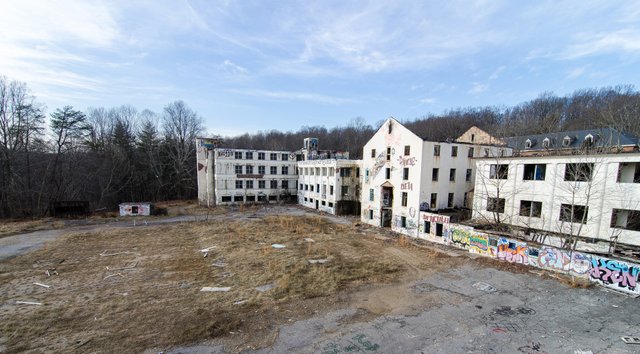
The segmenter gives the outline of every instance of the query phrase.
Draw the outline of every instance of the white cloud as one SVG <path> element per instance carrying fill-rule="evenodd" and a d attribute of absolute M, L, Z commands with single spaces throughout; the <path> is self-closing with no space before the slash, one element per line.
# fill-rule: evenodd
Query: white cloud
<path fill-rule="evenodd" d="M 467 91 L 468 94 L 475 95 L 485 92 L 489 87 L 488 84 L 478 83 L 479 82 L 474 82 L 471 89 Z"/>
<path fill-rule="evenodd" d="M 220 66 L 221 70 L 222 70 L 227 73 L 235 75 L 244 75 L 248 73 L 247 69 L 234 63 L 229 60 L 225 60 Z"/>
<path fill-rule="evenodd" d="M 583 75 L 586 71 L 586 67 L 577 67 L 579 68 L 575 68 L 569 71 L 566 77 L 569 79 L 572 79 L 577 78 Z"/>
<path fill-rule="evenodd" d="M 431 97 L 427 97 L 427 98 L 420 99 L 420 103 L 427 104 L 432 104 L 436 102 L 437 101 L 436 98 Z"/>
<path fill-rule="evenodd" d="M 584 33 L 577 36 L 576 43 L 570 45 L 564 52 L 562 56 L 565 59 L 574 59 L 586 56 L 614 52 L 622 52 L 640 54 L 640 31 L 629 29 L 625 29 L 611 32 L 591 33 Z"/>
<path fill-rule="evenodd" d="M 493 80 L 497 79 L 500 75 L 506 68 L 504 65 L 499 67 L 489 76 L 489 80 Z"/>
<path fill-rule="evenodd" d="M 280 91 L 254 90 L 228 90 L 231 92 L 250 96 L 291 101 L 307 101 L 330 104 L 343 104 L 355 102 L 354 100 L 312 93 L 304 92 Z"/>

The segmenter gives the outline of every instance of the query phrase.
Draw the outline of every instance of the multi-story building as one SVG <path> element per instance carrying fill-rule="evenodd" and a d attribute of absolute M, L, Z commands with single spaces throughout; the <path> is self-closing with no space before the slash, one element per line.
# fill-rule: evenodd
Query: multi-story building
<path fill-rule="evenodd" d="M 197 138 L 197 162 L 198 196 L 201 205 L 211 206 L 221 204 L 279 201 L 295 199 L 297 178 L 296 171 L 296 153 L 289 151 L 279 151 L 217 148 L 215 139 Z"/>
<path fill-rule="evenodd" d="M 622 244 L 640 246 L 640 154 L 638 150 L 638 138 L 609 129 L 600 129 L 544 134 L 505 139 L 514 149 L 514 156 L 493 158 L 478 158 L 473 207 L 473 218 L 480 222 L 508 225 L 527 239 L 543 243 L 566 247 L 575 245 L 578 249 L 602 252 L 607 252 L 610 246 Z"/>
<path fill-rule="evenodd" d="M 470 133 L 466 133 L 454 142 L 437 142 L 425 140 L 412 132 L 393 118 L 389 118 L 379 129 L 364 147 L 362 166 L 363 179 L 362 184 L 361 203 L 362 209 L 361 218 L 363 222 L 376 226 L 389 227 L 395 231 L 414 236 L 419 235 L 419 212 L 444 209 L 469 207 L 474 186 L 475 170 L 475 158 L 479 156 L 490 156 L 511 155 L 511 148 L 492 145 L 485 145 L 484 142 L 500 143 L 496 139 L 476 128 Z"/>
<path fill-rule="evenodd" d="M 303 206 L 316 209 L 336 215 L 360 215 L 360 161 L 341 159 L 319 159 L 315 160 L 298 161 L 298 203 Z"/>

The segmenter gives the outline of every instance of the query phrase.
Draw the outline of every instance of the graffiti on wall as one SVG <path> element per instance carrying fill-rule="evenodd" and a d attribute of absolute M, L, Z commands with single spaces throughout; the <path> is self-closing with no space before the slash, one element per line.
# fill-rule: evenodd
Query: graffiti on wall
<path fill-rule="evenodd" d="M 569 252 L 551 247 L 543 247 L 539 250 L 532 248 L 528 248 L 529 265 L 540 268 L 554 271 L 569 272 L 576 274 L 583 274 L 587 273 L 590 267 L 590 258 L 579 252 Z"/>
<path fill-rule="evenodd" d="M 233 151 L 229 149 L 222 149 L 217 151 L 217 156 L 220 157 L 226 157 L 224 158 L 232 157 L 233 155 Z"/>
<path fill-rule="evenodd" d="M 415 166 L 416 162 L 416 158 L 415 157 L 411 157 L 399 156 L 397 159 L 398 163 L 402 166 L 404 167 L 407 166 Z"/>
<path fill-rule="evenodd" d="M 413 184 L 410 182 L 405 182 L 401 183 L 401 190 L 413 190 Z"/>
<path fill-rule="evenodd" d="M 640 265 L 635 264 L 631 264 L 621 261 L 595 256 L 591 256 L 591 268 L 589 272 L 590 279 L 606 287 L 613 288 L 613 289 L 636 294 L 640 294 L 640 289 L 636 286 L 640 272 Z"/>
<path fill-rule="evenodd" d="M 385 159 L 385 152 L 381 152 L 377 157 L 374 163 L 374 165 L 372 169 L 372 175 L 374 179 L 376 175 L 377 175 L 384 165 L 386 160 Z"/>
<path fill-rule="evenodd" d="M 509 240 L 505 238 L 499 238 L 498 243 L 497 258 L 503 260 L 507 261 L 511 263 L 517 263 L 527 265 L 529 264 L 529 260 L 526 243 L 514 240 Z"/>

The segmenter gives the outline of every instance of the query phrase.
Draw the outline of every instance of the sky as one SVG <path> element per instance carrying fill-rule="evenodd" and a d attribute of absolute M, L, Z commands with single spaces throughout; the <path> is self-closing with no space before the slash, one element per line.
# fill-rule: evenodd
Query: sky
<path fill-rule="evenodd" d="M 405 121 L 461 107 L 514 105 L 537 97 L 545 91 L 565 96 L 578 89 L 623 85 L 640 86 L 640 1 L 508 1 L 496 0 L 438 1 L 426 0 L 350 1 L 226 0 L 222 1 L 150 0 L 130 1 L 0 0 L 0 75 L 26 83 L 39 102 L 44 103 L 50 112 L 67 104 L 83 111 L 90 107 L 112 107 L 128 104 L 160 113 L 167 104 L 180 99 L 203 118 L 208 133 L 229 136 L 271 130 L 294 131 L 303 126 L 344 126 L 357 117 L 372 125 L 390 116 Z"/>

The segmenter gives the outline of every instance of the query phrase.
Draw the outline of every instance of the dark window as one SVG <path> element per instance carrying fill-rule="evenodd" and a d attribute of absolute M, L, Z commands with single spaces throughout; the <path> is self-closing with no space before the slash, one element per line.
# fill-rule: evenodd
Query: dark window
<path fill-rule="evenodd" d="M 408 145 L 407 144 L 404 148 L 404 155 L 406 156 L 410 155 L 410 146 Z"/>
<path fill-rule="evenodd" d="M 455 179 L 456 169 L 450 169 L 450 175 L 449 180 L 453 182 L 455 181 Z"/>
<path fill-rule="evenodd" d="M 314 185 L 310 185 L 310 189 L 312 193 L 314 190 Z"/>
<path fill-rule="evenodd" d="M 370 189 L 369 194 L 369 199 L 370 201 L 374 201 L 374 189 Z"/>
<path fill-rule="evenodd" d="M 333 208 L 334 205 L 333 202 L 328 202 L 328 207 Z"/>
<path fill-rule="evenodd" d="M 242 159 L 242 152 L 237 151 L 233 154 L 235 155 L 235 159 Z"/>
<path fill-rule="evenodd" d="M 617 182 L 622 183 L 640 183 L 640 163 L 620 163 L 618 170 Z"/>
<path fill-rule="evenodd" d="M 258 188 L 261 189 L 265 189 L 266 187 L 266 181 L 262 180 L 258 181 Z"/>
<path fill-rule="evenodd" d="M 137 206 L 131 206 L 131 214 L 138 214 L 139 210 L 139 207 Z"/>
<path fill-rule="evenodd" d="M 244 200 L 243 196 L 234 196 L 234 199 L 233 197 L 234 202 L 243 202 Z"/>
<path fill-rule="evenodd" d="M 376 151 L 377 150 L 373 149 L 371 151 L 371 157 L 374 158 L 376 157 Z"/>
<path fill-rule="evenodd" d="M 265 153 L 263 152 L 259 152 L 258 155 L 258 160 L 265 160 Z"/>
<path fill-rule="evenodd" d="M 392 132 L 392 123 L 393 122 L 389 121 L 388 128 L 388 133 L 391 134 Z"/>
<path fill-rule="evenodd" d="M 264 175 L 266 170 L 266 167 L 264 166 L 258 166 L 258 174 L 260 174 Z"/>
<path fill-rule="evenodd" d="M 274 175 L 277 174 L 277 166 L 271 166 L 270 169 L 270 174 Z"/>
<path fill-rule="evenodd" d="M 403 171 L 403 180 L 408 180 L 409 178 L 409 168 L 404 168 Z"/>
<path fill-rule="evenodd" d="M 430 233 L 431 231 L 431 223 L 428 221 L 424 221 L 424 227 L 423 232 L 426 233 Z"/>
<path fill-rule="evenodd" d="M 221 202 L 231 202 L 232 200 L 231 196 L 222 196 L 221 198 Z"/>
<path fill-rule="evenodd" d="M 535 201 L 521 200 L 520 205 L 520 211 L 519 215 L 521 216 L 530 217 L 541 217 L 541 215 L 542 203 L 540 202 Z"/>
<path fill-rule="evenodd" d="M 454 206 L 454 193 L 448 193 L 448 208 L 453 208 Z"/>
<path fill-rule="evenodd" d="M 403 228 L 406 228 L 406 218 L 405 216 L 401 216 L 401 225 L 399 225 Z"/>
<path fill-rule="evenodd" d="M 235 173 L 238 174 L 242 174 L 242 169 L 243 171 L 242 165 L 235 165 Z"/>
<path fill-rule="evenodd" d="M 277 160 L 277 154 L 275 153 L 270 153 L 270 160 Z"/>
<path fill-rule="evenodd" d="M 523 180 L 545 180 L 546 168 L 546 164 L 524 164 L 524 171 Z"/>
<path fill-rule="evenodd" d="M 284 175 L 288 175 L 288 166 L 282 166 L 282 174 Z"/>
<path fill-rule="evenodd" d="M 569 163 L 565 165 L 565 172 L 564 181 L 591 181 L 594 164 L 592 163 Z"/>
<path fill-rule="evenodd" d="M 470 182 L 471 181 L 472 173 L 472 169 L 468 169 L 466 170 L 466 174 L 465 178 L 466 182 Z"/>
<path fill-rule="evenodd" d="M 249 160 L 253 159 L 253 152 L 246 152 L 245 154 L 245 158 Z"/>
<path fill-rule="evenodd" d="M 385 179 L 390 179 L 390 174 L 391 170 L 390 168 L 386 168 L 385 171 Z"/>
<path fill-rule="evenodd" d="M 473 157 L 474 155 L 474 148 L 472 147 L 468 149 L 468 157 Z"/>
<path fill-rule="evenodd" d="M 349 193 L 349 187 L 347 186 L 343 186 L 341 187 L 342 197 L 347 197 Z"/>
<path fill-rule="evenodd" d="M 438 181 L 439 169 L 437 168 L 433 168 L 432 173 L 432 181 Z"/>
<path fill-rule="evenodd" d="M 282 187 L 281 188 L 286 190 L 287 189 L 289 188 L 288 181 L 289 180 L 282 180 L 281 185 Z"/>
<path fill-rule="evenodd" d="M 236 180 L 235 182 L 237 190 L 238 189 L 242 189 L 243 187 L 243 181 L 241 180 Z"/>
<path fill-rule="evenodd" d="M 270 188 L 273 189 L 277 189 L 277 180 L 271 180 L 270 183 Z"/>
<path fill-rule="evenodd" d="M 443 224 L 441 223 L 436 223 L 436 236 L 441 237 L 443 236 Z"/>
<path fill-rule="evenodd" d="M 612 211 L 611 227 L 614 228 L 630 230 L 636 231 L 640 231 L 640 210 L 614 209 Z"/>
<path fill-rule="evenodd" d="M 373 218 L 373 210 L 369 210 L 369 219 L 372 220 Z"/>
<path fill-rule="evenodd" d="M 437 193 L 431 193 L 430 206 L 430 208 L 435 210 L 437 206 Z"/>
<path fill-rule="evenodd" d="M 351 168 L 346 168 L 342 167 L 344 168 L 340 168 L 340 176 L 343 177 L 350 177 L 351 175 Z"/>
<path fill-rule="evenodd" d="M 452 146 L 451 152 L 451 156 L 453 157 L 457 157 L 458 147 L 456 146 Z"/>
<path fill-rule="evenodd" d="M 247 175 L 248 174 L 253 174 L 253 166 L 251 165 L 246 165 L 245 170 Z"/>
<path fill-rule="evenodd" d="M 408 194 L 407 192 L 402 192 L 402 206 L 405 207 L 407 206 Z"/>
<path fill-rule="evenodd" d="M 282 161 L 287 161 L 289 159 L 289 155 L 285 153 L 282 153 L 281 156 Z"/>
<path fill-rule="evenodd" d="M 330 195 L 333 195 L 334 193 L 334 186 L 330 186 Z"/>
<path fill-rule="evenodd" d="M 490 179 L 507 179 L 508 173 L 508 165 L 504 164 L 491 164 L 490 167 Z"/>
<path fill-rule="evenodd" d="M 360 176 L 360 169 L 358 168 L 356 168 L 356 178 L 359 178 Z"/>
<path fill-rule="evenodd" d="M 436 156 L 440 156 L 440 145 L 434 145 L 434 151 L 433 155 Z"/>
<path fill-rule="evenodd" d="M 390 161 L 391 159 L 391 147 L 387 147 L 386 158 L 387 161 Z"/>
<path fill-rule="evenodd" d="M 247 180 L 246 183 L 246 188 L 248 189 L 252 189 L 253 187 L 253 181 L 251 180 Z"/>
<path fill-rule="evenodd" d="M 270 195 L 268 198 L 269 201 L 277 201 L 277 196 L 275 195 Z"/>
<path fill-rule="evenodd" d="M 568 222 L 581 223 L 585 224 L 587 222 L 588 212 L 588 206 L 576 205 L 566 204 L 562 204 L 560 210 L 560 216 L 559 220 Z"/>
<path fill-rule="evenodd" d="M 491 212 L 504 213 L 505 202 L 505 198 L 488 198 L 487 201 L 487 208 L 486 210 Z"/>

